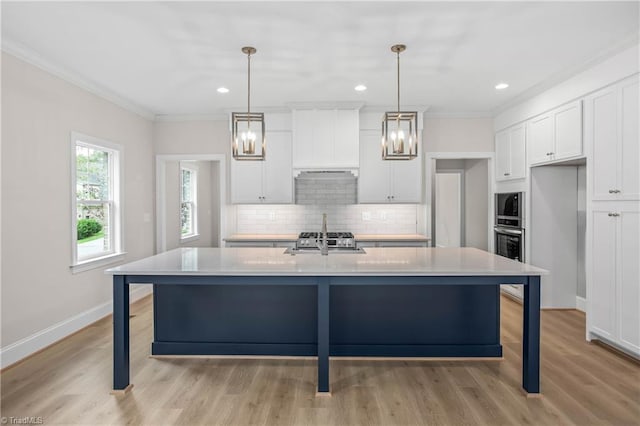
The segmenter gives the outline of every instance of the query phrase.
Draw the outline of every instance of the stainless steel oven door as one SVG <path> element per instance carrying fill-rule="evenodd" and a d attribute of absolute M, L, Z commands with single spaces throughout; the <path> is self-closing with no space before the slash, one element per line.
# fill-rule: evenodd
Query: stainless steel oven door
<path fill-rule="evenodd" d="M 526 261 L 525 260 L 524 229 L 515 229 L 496 227 L 494 228 L 495 234 L 495 250 L 496 254 L 515 260 L 522 262 Z"/>

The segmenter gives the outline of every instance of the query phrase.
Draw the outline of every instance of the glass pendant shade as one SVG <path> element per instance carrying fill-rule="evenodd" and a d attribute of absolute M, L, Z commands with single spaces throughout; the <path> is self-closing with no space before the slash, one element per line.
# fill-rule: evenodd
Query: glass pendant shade
<path fill-rule="evenodd" d="M 410 160 L 417 157 L 418 151 L 417 124 L 417 112 L 412 112 L 400 111 L 400 63 L 399 56 L 407 47 L 400 44 L 391 47 L 391 51 L 397 54 L 397 110 L 393 112 L 385 112 L 382 121 L 382 156 L 383 160 Z"/>
<path fill-rule="evenodd" d="M 232 155 L 235 160 L 264 160 L 266 156 L 265 125 L 263 113 L 251 112 L 250 105 L 250 75 L 251 55 L 256 53 L 256 49 L 252 47 L 243 47 L 242 52 L 246 54 L 248 58 L 248 69 L 247 112 L 235 112 L 231 114 L 232 146 Z"/>

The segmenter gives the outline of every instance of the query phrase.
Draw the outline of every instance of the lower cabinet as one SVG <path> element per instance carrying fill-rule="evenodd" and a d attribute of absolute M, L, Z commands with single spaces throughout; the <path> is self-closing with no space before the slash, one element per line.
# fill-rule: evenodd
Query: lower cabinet
<path fill-rule="evenodd" d="M 625 350 L 640 356 L 640 262 L 637 256 L 640 251 L 640 210 L 638 202 L 593 202 L 592 223 L 590 228 L 592 233 L 591 250 L 592 248 L 590 282 L 587 289 L 589 338 L 601 338 Z"/>

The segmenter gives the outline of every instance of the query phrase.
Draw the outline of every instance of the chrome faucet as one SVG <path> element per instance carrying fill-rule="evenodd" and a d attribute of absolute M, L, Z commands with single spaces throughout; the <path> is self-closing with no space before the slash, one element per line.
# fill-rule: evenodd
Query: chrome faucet
<path fill-rule="evenodd" d="M 317 247 L 321 250 L 321 254 L 324 255 L 328 255 L 328 250 L 327 229 L 327 214 L 323 212 L 323 218 L 321 234 L 322 234 L 321 241 L 321 243 L 316 243 Z"/>

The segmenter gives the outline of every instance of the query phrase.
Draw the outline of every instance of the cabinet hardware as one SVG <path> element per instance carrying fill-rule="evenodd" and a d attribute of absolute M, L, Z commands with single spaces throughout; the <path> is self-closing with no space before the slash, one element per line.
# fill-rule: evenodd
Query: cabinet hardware
<path fill-rule="evenodd" d="M 608 216 L 611 217 L 618 217 L 621 215 L 618 213 L 610 213 L 612 212 L 608 213 Z"/>
<path fill-rule="evenodd" d="M 504 176 L 510 176 L 510 173 L 504 173 Z"/>
<path fill-rule="evenodd" d="M 616 189 L 610 189 L 609 192 L 611 194 L 616 194 L 621 192 L 620 190 Z"/>

